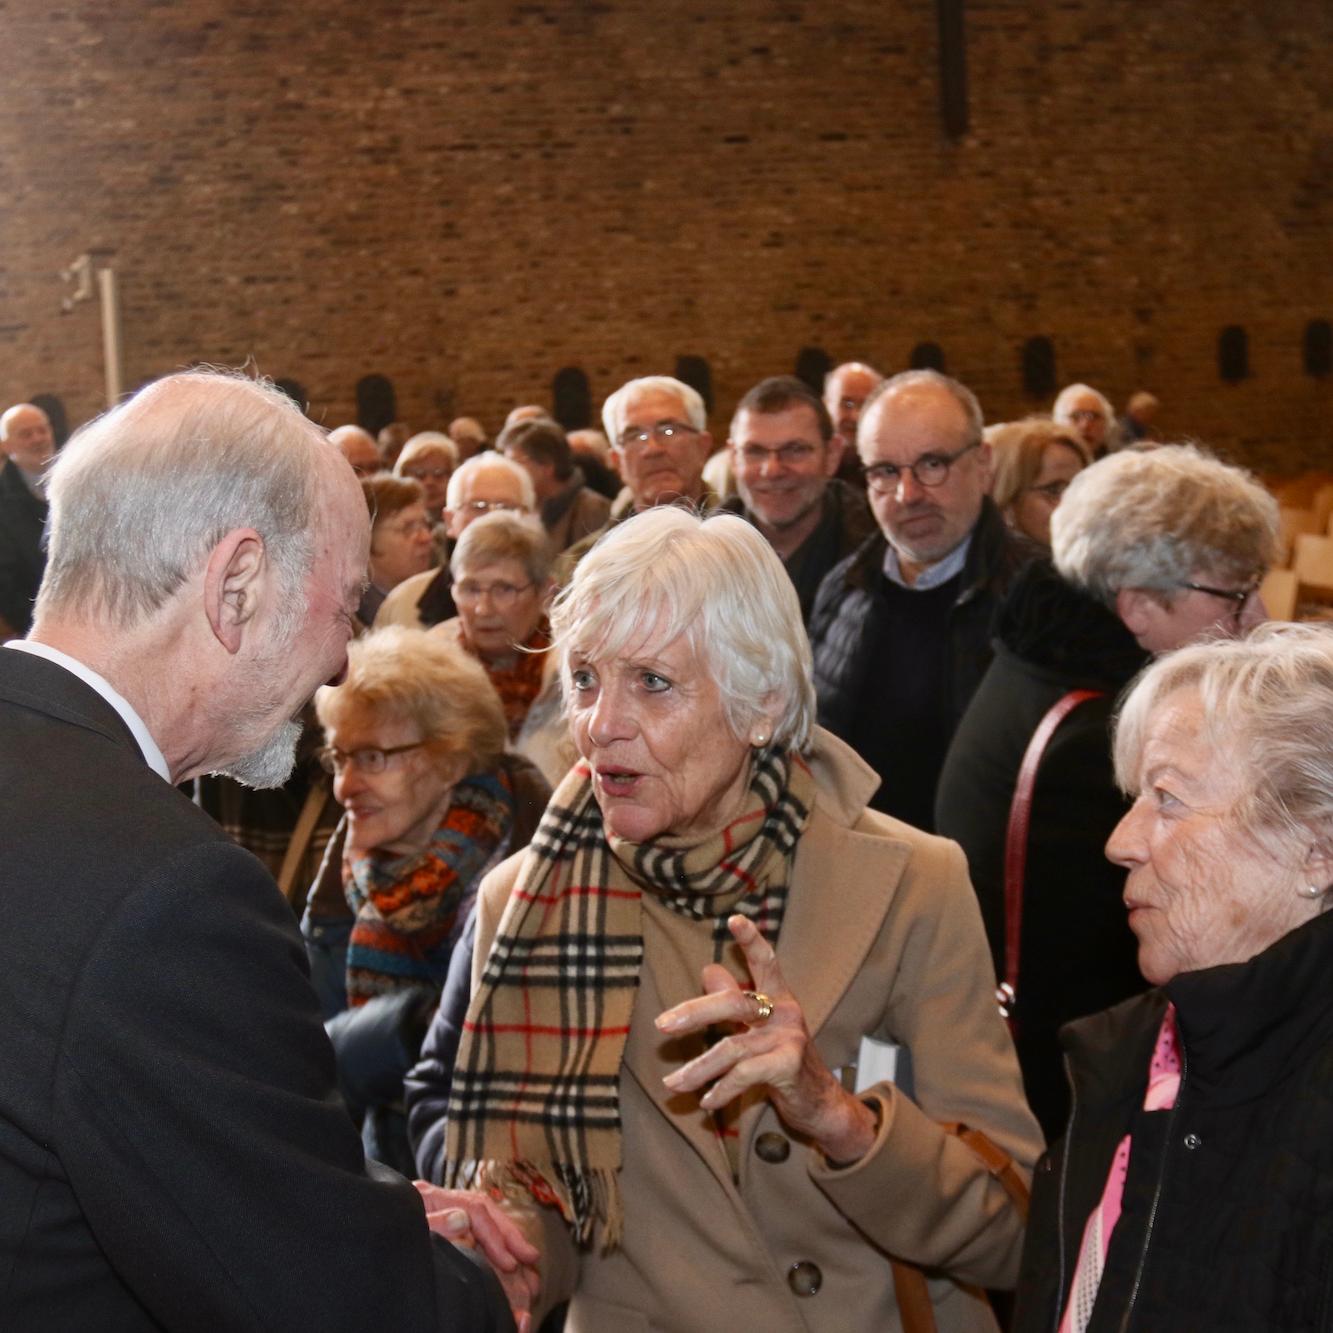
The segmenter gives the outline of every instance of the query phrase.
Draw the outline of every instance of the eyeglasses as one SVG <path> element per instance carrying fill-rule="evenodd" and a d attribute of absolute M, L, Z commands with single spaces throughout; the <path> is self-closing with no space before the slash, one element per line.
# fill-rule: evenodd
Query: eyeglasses
<path fill-rule="evenodd" d="M 447 480 L 452 474 L 452 469 L 446 466 L 430 468 L 415 468 L 404 471 L 403 475 L 419 481 L 432 480 Z"/>
<path fill-rule="evenodd" d="M 1038 485 L 1034 485 L 1027 488 L 1028 492 L 1040 495 L 1054 502 L 1058 503 L 1068 488 L 1070 481 L 1061 479 Z"/>
<path fill-rule="evenodd" d="M 428 519 L 417 519 L 402 523 L 384 523 L 384 530 L 405 537 L 415 536 L 423 533 L 428 535 L 432 533 L 432 526 Z"/>
<path fill-rule="evenodd" d="M 517 585 L 502 580 L 485 586 L 467 578 L 452 585 L 455 602 L 476 603 L 489 594 L 493 607 L 502 610 L 512 606 L 521 593 L 534 587 L 533 582 Z"/>
<path fill-rule="evenodd" d="M 1232 618 L 1235 625 L 1239 626 L 1240 618 L 1246 606 L 1260 589 L 1264 575 L 1256 575 L 1243 589 L 1223 589 L 1188 581 L 1182 581 L 1176 586 L 1220 598 L 1233 604 Z"/>
<path fill-rule="evenodd" d="M 975 439 L 952 454 L 927 453 L 905 467 L 885 462 L 872 464 L 864 468 L 868 488 L 878 494 L 890 494 L 897 490 L 903 472 L 908 470 L 919 485 L 926 488 L 937 488 L 945 482 L 954 463 L 971 450 L 979 447 L 980 441 Z"/>
<path fill-rule="evenodd" d="M 1079 409 L 1068 412 L 1068 417 L 1071 422 L 1080 423 L 1088 423 L 1107 420 L 1105 414 L 1099 410 L 1091 409 Z"/>
<path fill-rule="evenodd" d="M 380 748 L 371 747 L 348 751 L 331 746 L 321 747 L 317 756 L 321 766 L 327 773 L 335 775 L 350 766 L 365 775 L 375 775 L 383 772 L 393 756 L 423 747 L 427 742 L 421 741 L 401 746 Z"/>
<path fill-rule="evenodd" d="M 816 447 L 808 443 L 797 441 L 792 441 L 775 448 L 770 448 L 755 444 L 749 444 L 739 447 L 738 452 L 742 463 L 748 468 L 760 469 L 771 459 L 775 459 L 783 467 L 794 467 L 802 465 L 811 460 L 818 451 Z"/>
<path fill-rule="evenodd" d="M 524 505 L 500 501 L 473 500 L 458 506 L 462 510 L 479 516 L 494 511 L 524 512 Z"/>
<path fill-rule="evenodd" d="M 673 420 L 662 420 L 649 427 L 627 427 L 618 438 L 617 445 L 622 449 L 644 446 L 650 438 L 661 444 L 666 444 L 675 440 L 679 437 L 696 435 L 700 433 L 690 425 Z"/>

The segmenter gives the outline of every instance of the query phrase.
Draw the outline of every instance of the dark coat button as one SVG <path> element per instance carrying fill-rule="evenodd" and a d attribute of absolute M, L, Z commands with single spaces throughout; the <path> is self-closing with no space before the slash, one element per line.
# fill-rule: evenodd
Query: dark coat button
<path fill-rule="evenodd" d="M 1198 1149 L 1202 1144 L 1202 1140 L 1198 1134 L 1192 1132 L 1185 1134 L 1183 1142 L 1186 1148 L 1192 1151 Z"/>
<path fill-rule="evenodd" d="M 777 1132 L 769 1131 L 759 1135 L 755 1142 L 755 1150 L 760 1159 L 766 1163 L 777 1164 L 786 1161 L 790 1154 L 791 1148 L 790 1142 L 786 1136 Z"/>
<path fill-rule="evenodd" d="M 817 1293 L 822 1285 L 822 1273 L 818 1266 L 808 1261 L 801 1261 L 791 1266 L 788 1272 L 788 1283 L 795 1294 L 802 1297 L 812 1296 Z"/>

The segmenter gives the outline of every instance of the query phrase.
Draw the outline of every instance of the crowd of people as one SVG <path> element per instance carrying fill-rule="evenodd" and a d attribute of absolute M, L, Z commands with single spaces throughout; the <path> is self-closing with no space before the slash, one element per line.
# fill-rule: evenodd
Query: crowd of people
<path fill-rule="evenodd" d="M 815 390 L 793 376 L 769 376 L 740 397 L 716 446 L 699 392 L 667 375 L 630 379 L 604 402 L 600 430 L 565 431 L 540 404 L 516 406 L 492 443 L 470 417 L 439 430 L 319 428 L 267 383 L 211 371 L 166 376 L 84 428 L 58 453 L 41 409 L 20 403 L 0 418 L 0 790 L 6 803 L 7 933 L 0 940 L 0 1324 L 19 1327 L 533 1330 L 880 1329 L 1325 1328 L 1333 1300 L 1333 995 L 1324 961 L 1333 879 L 1333 627 L 1267 623 L 1259 587 L 1278 550 L 1277 502 L 1253 476 L 1196 445 L 1155 438 L 1156 398 L 1136 393 L 1121 420 L 1093 386 L 1068 385 L 1045 416 L 989 425 L 967 386 L 930 369 L 890 375 L 853 361 Z"/>

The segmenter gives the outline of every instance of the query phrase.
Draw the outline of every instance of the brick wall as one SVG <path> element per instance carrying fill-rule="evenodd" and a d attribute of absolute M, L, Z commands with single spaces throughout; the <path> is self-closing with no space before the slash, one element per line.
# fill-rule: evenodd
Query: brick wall
<path fill-rule="evenodd" d="M 100 336 L 93 304 L 61 316 L 58 271 L 88 247 L 113 248 L 122 289 L 128 383 L 195 360 L 236 363 L 251 355 L 263 371 L 303 383 L 316 416 L 334 425 L 353 416 L 356 379 L 371 371 L 392 377 L 402 417 L 421 428 L 467 410 L 494 428 L 511 403 L 545 398 L 560 366 L 582 367 L 597 402 L 628 375 L 672 369 L 679 354 L 703 356 L 711 366 L 718 434 L 737 395 L 763 374 L 788 370 L 804 345 L 901 369 L 914 343 L 935 340 L 995 420 L 1045 406 L 1022 393 L 1019 349 L 1035 333 L 1053 338 L 1060 380 L 1088 379 L 1118 402 L 1142 385 L 1164 397 L 1166 430 L 1193 433 L 1268 469 L 1330 463 L 1330 381 L 1302 373 L 1301 334 L 1310 318 L 1333 318 L 1333 113 L 1327 100 L 1333 9 L 1303 0 L 1050 0 L 974 0 L 967 8 L 971 133 L 949 141 L 939 114 L 935 5 L 928 0 L 543 0 L 324 0 L 304 5 L 244 0 L 0 0 L 0 403 L 51 391 L 79 422 L 102 405 Z M 1216 374 L 1216 335 L 1233 322 L 1249 330 L 1252 377 L 1226 386 Z"/>

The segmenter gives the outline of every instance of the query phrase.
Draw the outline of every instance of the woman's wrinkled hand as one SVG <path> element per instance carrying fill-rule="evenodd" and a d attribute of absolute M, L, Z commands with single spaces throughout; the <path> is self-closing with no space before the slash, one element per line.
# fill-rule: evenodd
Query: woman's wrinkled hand
<path fill-rule="evenodd" d="M 727 925 L 742 951 L 752 980 L 751 990 L 769 998 L 773 1011 L 763 1020 L 757 1001 L 721 965 L 709 964 L 702 972 L 704 994 L 665 1011 L 656 1020 L 657 1029 L 674 1037 L 699 1032 L 716 1025 L 736 1025 L 739 1029 L 662 1080 L 673 1093 L 703 1090 L 700 1105 L 715 1112 L 752 1087 L 762 1087 L 787 1127 L 813 1141 L 829 1160 L 843 1164 L 854 1162 L 868 1151 L 876 1135 L 876 1120 L 870 1108 L 844 1089 L 825 1064 L 812 1039 L 801 1006 L 785 982 L 773 948 L 749 919 L 735 914 Z"/>
<path fill-rule="evenodd" d="M 414 1184 L 422 1199 L 430 1229 L 456 1245 L 480 1249 L 499 1279 L 512 1311 L 519 1333 L 528 1333 L 531 1328 L 531 1307 L 541 1286 L 537 1267 L 541 1254 L 524 1236 L 516 1224 L 492 1198 L 478 1191 L 445 1189 L 418 1179 Z"/>

